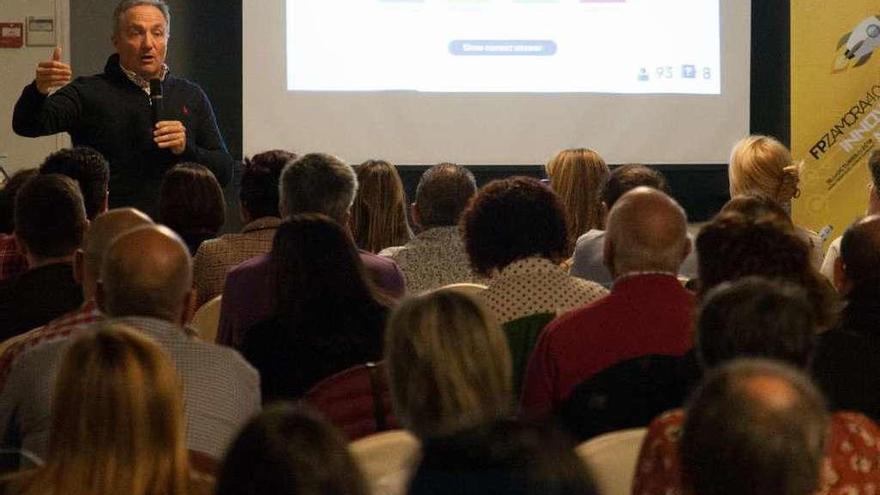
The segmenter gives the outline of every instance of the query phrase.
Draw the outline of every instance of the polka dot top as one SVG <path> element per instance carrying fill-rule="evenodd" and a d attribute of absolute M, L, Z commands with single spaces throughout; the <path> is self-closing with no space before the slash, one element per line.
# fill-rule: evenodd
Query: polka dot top
<path fill-rule="evenodd" d="M 492 278 L 483 294 L 487 307 L 494 313 L 500 324 L 537 313 L 563 313 L 596 300 L 606 295 L 608 291 L 600 285 L 593 282 L 569 276 L 565 270 L 548 259 L 539 257 L 529 257 L 511 263 Z"/>

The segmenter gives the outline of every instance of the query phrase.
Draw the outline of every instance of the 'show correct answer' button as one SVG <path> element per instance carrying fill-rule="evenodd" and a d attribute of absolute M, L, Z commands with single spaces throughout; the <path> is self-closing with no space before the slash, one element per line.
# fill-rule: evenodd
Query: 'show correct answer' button
<path fill-rule="evenodd" d="M 557 46 L 553 40 L 454 40 L 449 43 L 449 52 L 454 55 L 463 56 L 550 56 L 556 54 Z"/>

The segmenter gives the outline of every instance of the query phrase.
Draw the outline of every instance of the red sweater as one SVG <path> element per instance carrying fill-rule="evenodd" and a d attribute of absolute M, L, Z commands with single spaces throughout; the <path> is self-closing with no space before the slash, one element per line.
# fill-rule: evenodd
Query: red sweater
<path fill-rule="evenodd" d="M 528 364 L 521 401 L 524 414 L 529 417 L 539 418 L 547 415 L 569 396 L 574 387 L 600 371 L 622 361 L 651 354 L 682 355 L 692 347 L 692 314 L 695 299 L 692 293 L 683 288 L 675 276 L 662 274 L 638 274 L 617 280 L 608 296 L 586 306 L 570 311 L 550 323 L 541 334 Z"/>

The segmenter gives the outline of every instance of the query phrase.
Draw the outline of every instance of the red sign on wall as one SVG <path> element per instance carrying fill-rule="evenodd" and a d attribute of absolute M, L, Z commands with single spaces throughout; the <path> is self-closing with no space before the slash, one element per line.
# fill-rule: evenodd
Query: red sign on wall
<path fill-rule="evenodd" d="M 20 48 L 23 46 L 24 30 L 24 23 L 0 23 L 0 48 Z"/>

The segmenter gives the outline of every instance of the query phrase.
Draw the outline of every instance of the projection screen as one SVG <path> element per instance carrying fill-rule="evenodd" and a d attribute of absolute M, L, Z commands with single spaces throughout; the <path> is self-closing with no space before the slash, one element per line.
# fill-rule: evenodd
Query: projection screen
<path fill-rule="evenodd" d="M 301 153 L 316 151 L 333 153 L 352 163 L 379 157 L 397 164 L 432 164 L 446 160 L 467 165 L 514 165 L 543 163 L 560 148 L 589 147 L 598 150 L 609 163 L 725 164 L 731 145 L 749 131 L 750 1 L 705 0 L 264 0 L 243 2 L 243 126 L 245 154 L 281 147 Z"/>

